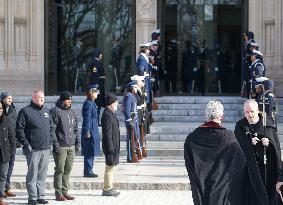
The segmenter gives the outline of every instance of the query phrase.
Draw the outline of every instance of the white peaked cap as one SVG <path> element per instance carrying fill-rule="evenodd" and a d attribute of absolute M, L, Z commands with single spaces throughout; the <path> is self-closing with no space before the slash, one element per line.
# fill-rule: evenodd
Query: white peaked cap
<path fill-rule="evenodd" d="M 130 78 L 133 82 L 133 80 L 140 81 L 144 80 L 144 76 L 134 75 L 135 76 L 131 76 Z"/>

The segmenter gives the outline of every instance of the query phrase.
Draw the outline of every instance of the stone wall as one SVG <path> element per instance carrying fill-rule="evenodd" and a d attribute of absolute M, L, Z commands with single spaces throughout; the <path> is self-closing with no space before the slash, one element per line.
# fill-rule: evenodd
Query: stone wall
<path fill-rule="evenodd" d="M 283 15 L 282 11 L 283 7 L 283 0 L 249 0 L 249 29 L 255 33 L 255 41 L 260 44 L 260 49 L 264 55 L 264 61 L 266 65 L 267 69 L 267 77 L 272 78 L 275 82 L 275 91 L 277 96 L 283 97 L 283 47 L 283 42 L 282 38 L 283 34 Z"/>
<path fill-rule="evenodd" d="M 152 31 L 156 30 L 157 24 L 157 0 L 136 0 L 136 57 L 138 57 L 139 49 L 139 44 L 144 43 L 150 42 L 151 40 L 151 35 Z"/>
<path fill-rule="evenodd" d="M 15 95 L 29 95 L 32 93 L 32 89 L 37 88 L 44 89 L 44 63 L 43 59 L 44 55 L 44 0 L 0 0 L 0 80 L 0 91 L 7 90 L 11 92 Z"/>

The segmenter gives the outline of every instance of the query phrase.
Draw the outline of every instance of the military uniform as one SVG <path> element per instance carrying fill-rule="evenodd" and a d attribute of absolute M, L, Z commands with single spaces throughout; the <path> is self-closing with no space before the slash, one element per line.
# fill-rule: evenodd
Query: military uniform
<path fill-rule="evenodd" d="M 149 61 L 147 56 L 143 53 L 141 53 L 137 60 L 136 65 L 137 71 L 137 75 L 144 76 L 145 74 L 145 88 L 147 95 L 147 103 L 151 104 L 151 84 L 150 80 L 151 76 L 151 72 L 152 70 L 150 64 L 149 66 Z"/>
<path fill-rule="evenodd" d="M 96 48 L 93 53 L 93 56 L 94 58 L 92 62 L 89 67 L 91 75 L 90 76 L 90 84 L 98 84 L 99 89 L 100 93 L 95 101 L 95 102 L 97 106 L 98 122 L 99 124 L 99 119 L 101 107 L 105 107 L 105 74 L 102 62 L 99 58 L 99 55 L 102 53 L 100 49 L 98 48 Z"/>
<path fill-rule="evenodd" d="M 129 91 L 125 95 L 123 101 L 123 111 L 125 119 L 125 123 L 127 134 L 126 143 L 127 141 L 127 148 L 126 146 L 127 152 L 127 162 L 133 162 L 133 155 L 137 155 L 137 143 L 140 148 L 139 141 L 140 133 L 138 121 L 139 121 L 137 111 L 137 100 L 134 93 Z M 135 141 L 136 142 L 132 145 L 131 137 L 132 129 L 134 129 Z M 127 85 L 130 87 L 130 86 L 134 85 L 131 81 L 131 83 Z M 131 117 L 134 112 L 135 116 L 133 119 Z M 133 147 L 134 149 L 131 148 Z"/>
<path fill-rule="evenodd" d="M 275 95 L 270 91 L 272 90 L 268 90 L 268 91 L 260 93 L 257 97 L 256 100 L 258 102 L 259 108 L 259 110 L 262 114 L 263 110 L 263 105 L 264 103 L 266 115 L 273 123 L 276 127 L 275 110 L 276 112 L 276 100 Z"/>
<path fill-rule="evenodd" d="M 260 59 L 258 59 L 253 62 L 252 63 L 250 67 L 250 70 L 253 82 L 255 79 L 256 78 L 265 76 L 265 66 L 262 60 Z"/>

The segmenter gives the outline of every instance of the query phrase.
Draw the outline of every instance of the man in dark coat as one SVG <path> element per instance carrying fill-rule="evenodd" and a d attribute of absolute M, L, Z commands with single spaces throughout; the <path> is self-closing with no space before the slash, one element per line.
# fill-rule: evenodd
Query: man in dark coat
<path fill-rule="evenodd" d="M 245 179 L 247 168 L 246 161 L 239 145 L 232 132 L 229 131 L 220 125 L 222 121 L 224 108 L 222 104 L 218 101 L 211 101 L 206 105 L 205 112 L 205 116 L 207 120 L 203 125 L 195 129 L 187 138 L 184 145 L 184 153 L 186 169 L 187 169 L 191 185 L 193 200 L 195 205 L 245 205 Z"/>
<path fill-rule="evenodd" d="M 266 127 L 264 128 L 262 119 L 259 115 L 258 104 L 254 99 L 245 101 L 244 106 L 245 117 L 236 123 L 235 131 L 235 135 L 242 149 L 248 164 L 249 171 L 252 177 L 250 182 L 256 187 L 256 197 L 250 199 L 249 205 L 256 205 L 260 204 L 271 205 L 278 205 L 278 196 L 276 192 L 275 186 L 279 175 L 279 171 L 281 167 L 281 161 L 280 148 L 279 141 L 277 136 L 275 127 L 268 117 L 266 120 Z M 266 156 L 264 156 L 264 149 L 266 149 Z M 266 165 L 264 158 L 267 158 Z"/>
<path fill-rule="evenodd" d="M 16 132 L 16 128 L 17 112 L 15 107 L 13 103 L 13 99 L 11 93 L 7 92 L 2 92 L 0 97 L 3 104 L 3 111 L 5 115 L 9 119 L 12 126 L 13 136 L 16 143 L 16 137 L 15 139 Z M 11 191 L 11 186 L 10 188 L 11 182 L 12 181 L 10 181 L 14 166 L 16 151 L 16 146 L 14 147 L 15 149 L 10 151 L 12 152 L 11 157 L 9 162 L 9 166 L 5 188 L 5 193 L 7 197 L 15 197 L 16 195 L 15 193 Z"/>
<path fill-rule="evenodd" d="M 73 200 L 76 198 L 68 194 L 69 186 L 69 178 L 73 165 L 75 154 L 79 149 L 80 145 L 80 139 L 78 129 L 78 121 L 75 112 L 71 109 L 72 97 L 70 93 L 66 91 L 63 91 L 60 96 L 54 108 L 52 108 L 50 112 L 54 123 L 56 127 L 55 134 L 56 132 L 56 137 L 55 142 L 53 146 L 53 155 L 55 164 L 54 181 L 55 196 L 57 201 Z"/>
<path fill-rule="evenodd" d="M 14 132 L 12 124 L 10 122 L 9 118 L 4 115 L 2 103 L 0 103 L 0 205 L 5 205 L 9 204 L 3 201 L 4 195 L 5 187 L 7 176 L 9 165 L 10 157 L 13 153 L 13 151 L 15 148 L 15 139 L 13 135 Z"/>
<path fill-rule="evenodd" d="M 99 120 L 100 112 L 102 107 L 105 107 L 105 74 L 102 62 L 102 56 L 103 56 L 102 52 L 99 48 L 95 48 L 94 52 L 93 53 L 93 60 L 90 65 L 89 67 L 90 77 L 90 84 L 98 84 L 99 89 L 100 93 L 95 101 L 95 102 L 97 106 L 98 119 L 98 123 L 100 126 Z"/>
<path fill-rule="evenodd" d="M 82 124 L 81 137 L 81 142 L 82 154 L 84 157 L 84 177 L 98 177 L 98 175 L 93 173 L 94 163 L 94 156 L 95 156 L 99 155 L 100 151 L 100 138 L 99 134 L 98 125 L 97 108 L 96 105 L 95 100 L 99 94 L 98 86 L 99 85 L 95 84 L 88 87 L 86 92 L 87 98 L 83 104 L 82 113 L 83 120 Z"/>
<path fill-rule="evenodd" d="M 101 124 L 102 122 L 102 145 L 103 151 L 105 155 L 105 160 L 106 164 L 104 178 L 104 185 L 102 195 L 105 196 L 117 196 L 121 193 L 113 189 L 113 175 L 116 167 L 119 163 L 120 145 L 120 138 L 119 121 L 115 113 L 117 110 L 118 104 L 118 100 L 116 96 L 112 94 L 107 94 L 105 98 L 106 107 L 102 115 Z"/>
<path fill-rule="evenodd" d="M 17 118 L 16 129 L 16 136 L 18 140 L 23 146 L 23 152 L 26 157 L 28 168 L 26 179 L 26 184 L 28 195 L 28 205 L 44 204 L 48 204 L 49 202 L 43 198 L 45 198 L 45 192 L 47 172 L 48 171 L 49 155 L 50 150 L 52 147 L 53 141 L 55 137 L 55 129 L 53 121 L 50 115 L 49 109 L 44 106 L 44 92 L 40 90 L 34 90 L 32 97 L 31 103 L 27 106 L 21 109 L 19 113 Z"/>

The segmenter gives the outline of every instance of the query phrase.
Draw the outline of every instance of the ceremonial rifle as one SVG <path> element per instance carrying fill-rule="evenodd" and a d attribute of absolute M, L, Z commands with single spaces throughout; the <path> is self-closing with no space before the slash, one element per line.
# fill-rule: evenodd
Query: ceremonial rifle
<path fill-rule="evenodd" d="M 145 109 L 147 108 L 143 106 L 142 109 L 142 116 L 141 131 L 141 141 L 142 151 L 142 155 L 143 157 L 147 157 L 147 152 L 145 146 L 145 131 L 144 133 L 145 127 L 145 113 L 144 109 Z M 146 105 L 146 103 L 143 104 Z"/>

